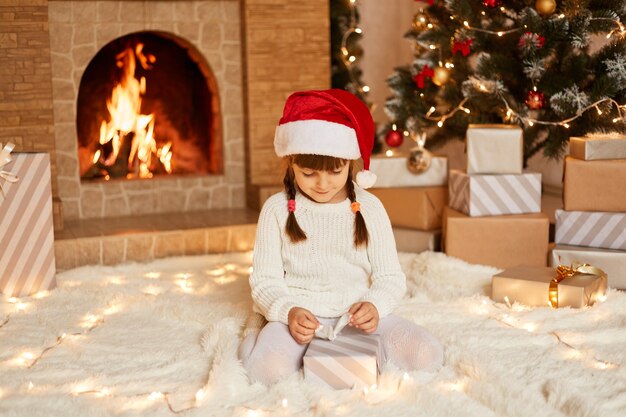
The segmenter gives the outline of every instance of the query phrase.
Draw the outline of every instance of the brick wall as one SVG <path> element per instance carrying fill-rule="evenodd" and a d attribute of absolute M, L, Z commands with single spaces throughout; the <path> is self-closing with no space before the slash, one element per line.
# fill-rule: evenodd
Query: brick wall
<path fill-rule="evenodd" d="M 282 111 L 286 97 L 294 91 L 308 89 L 322 89 L 330 87 L 330 53 L 329 0 L 294 1 L 290 0 L 244 0 L 242 4 L 242 17 L 244 21 L 243 45 L 244 49 L 244 108 L 247 115 L 245 132 L 247 156 L 246 172 L 247 186 L 247 202 L 249 207 L 259 208 L 267 194 L 264 189 L 274 188 L 282 183 L 283 165 L 274 152 L 273 143 L 274 132 Z"/>
<path fill-rule="evenodd" d="M 1 0 L 0 5 L 0 143 L 12 142 L 16 144 L 16 151 L 35 151 L 50 152 L 52 165 L 52 178 L 53 196 L 57 196 L 55 142 L 52 103 L 51 68 L 50 59 L 47 0 Z"/>

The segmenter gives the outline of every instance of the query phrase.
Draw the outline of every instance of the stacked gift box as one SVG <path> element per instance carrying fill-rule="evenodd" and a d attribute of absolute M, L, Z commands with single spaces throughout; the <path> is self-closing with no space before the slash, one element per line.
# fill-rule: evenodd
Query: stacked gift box
<path fill-rule="evenodd" d="M 13 152 L 13 144 L 0 145 L 0 292 L 10 297 L 23 297 L 45 290 L 49 290 L 55 287 L 55 269 L 50 160 L 48 153 Z"/>
<path fill-rule="evenodd" d="M 555 212 L 555 243 L 550 262 L 554 265 L 580 262 L 592 264 L 604 270 L 609 277 L 609 286 L 626 290 L 626 136 L 602 136 L 577 137 L 570 138 L 570 154 L 564 160 L 563 209 Z"/>
<path fill-rule="evenodd" d="M 398 250 L 409 252 L 420 252 L 426 250 L 439 250 L 443 208 L 447 205 L 448 194 L 447 190 L 448 170 L 447 158 L 440 156 L 432 156 L 429 166 L 425 171 L 418 173 L 411 172 L 407 167 L 408 155 L 402 154 L 396 154 L 391 156 L 372 156 L 370 163 L 370 171 L 377 175 L 375 187 L 368 190 L 381 200 L 389 216 L 393 229 Z"/>
<path fill-rule="evenodd" d="M 523 132 L 519 127 L 510 125 L 469 125 L 466 138 L 467 171 L 449 170 L 449 206 L 444 209 L 444 249 L 446 254 L 474 263 L 506 268 L 518 265 L 545 266 L 548 252 L 549 218 L 541 212 L 541 173 L 523 172 Z"/>

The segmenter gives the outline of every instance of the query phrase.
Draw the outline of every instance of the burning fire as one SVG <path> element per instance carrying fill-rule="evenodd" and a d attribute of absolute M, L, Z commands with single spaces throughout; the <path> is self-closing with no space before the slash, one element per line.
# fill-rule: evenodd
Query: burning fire
<path fill-rule="evenodd" d="M 172 172 L 171 160 L 172 158 L 171 141 L 159 148 L 154 137 L 154 128 L 155 118 L 154 114 L 141 114 L 142 97 L 146 91 L 146 77 L 136 78 L 135 73 L 137 62 L 144 69 L 150 69 L 156 60 L 153 54 L 143 54 L 143 44 L 139 42 L 134 48 L 130 47 L 116 56 L 117 66 L 122 69 L 123 75 L 120 82 L 113 90 L 110 98 L 107 102 L 107 108 L 110 115 L 110 121 L 102 120 L 99 140 L 100 148 L 94 153 L 93 164 L 101 163 L 108 172 L 108 168 L 120 163 L 118 157 L 125 166 L 126 177 L 151 178 L 156 165 L 160 162 L 163 168 L 168 174 Z"/>

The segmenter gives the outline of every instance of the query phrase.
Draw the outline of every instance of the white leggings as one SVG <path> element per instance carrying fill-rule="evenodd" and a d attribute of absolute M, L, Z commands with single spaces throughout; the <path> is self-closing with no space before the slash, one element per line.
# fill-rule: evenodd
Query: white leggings
<path fill-rule="evenodd" d="M 252 380 L 268 385 L 275 383 L 280 379 L 299 371 L 302 366 L 303 360 L 308 344 L 300 345 L 294 340 L 289 331 L 288 326 L 279 322 L 268 322 L 260 332 L 254 332 L 245 337 L 239 348 L 239 357 Z M 400 317 L 390 315 L 380 320 L 378 327 L 375 333 L 380 335 L 382 347 L 382 363 L 389 361 L 404 370 L 411 371 L 417 370 L 436 371 L 443 363 L 443 348 L 439 341 L 426 329 Z M 318 318 L 321 324 L 334 326 L 339 318 Z"/>

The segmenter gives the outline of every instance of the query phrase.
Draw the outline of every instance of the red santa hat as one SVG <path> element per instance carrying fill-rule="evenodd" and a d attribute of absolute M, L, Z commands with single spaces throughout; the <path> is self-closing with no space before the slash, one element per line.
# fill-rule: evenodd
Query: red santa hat
<path fill-rule="evenodd" d="M 376 182 L 376 175 L 369 171 L 370 156 L 373 148 L 375 135 L 375 126 L 368 107 L 356 96 L 346 91 L 337 89 L 296 92 L 289 96 L 285 104 L 283 115 L 276 129 L 274 143 L 276 154 L 280 156 L 299 154 L 323 155 L 352 160 L 362 158 L 364 170 L 357 173 L 356 183 L 363 188 L 370 188 Z"/>

